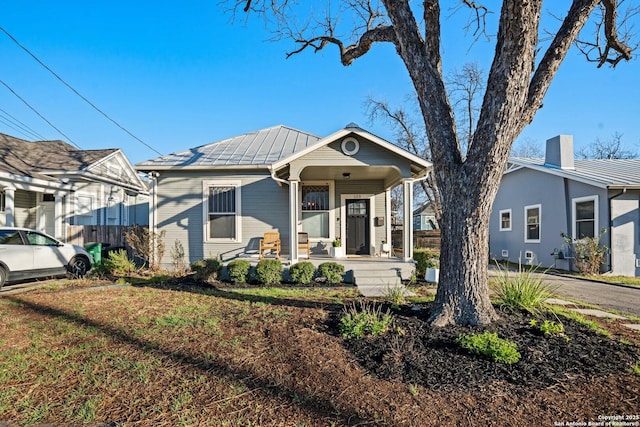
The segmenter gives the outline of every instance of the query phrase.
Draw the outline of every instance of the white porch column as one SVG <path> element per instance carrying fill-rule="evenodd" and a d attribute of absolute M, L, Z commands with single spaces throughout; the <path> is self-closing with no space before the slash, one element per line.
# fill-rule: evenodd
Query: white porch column
<path fill-rule="evenodd" d="M 149 172 L 150 187 L 148 204 L 149 220 L 149 233 L 157 233 L 157 182 L 158 172 Z M 206 235 L 202 237 L 206 240 Z"/>
<path fill-rule="evenodd" d="M 413 220 L 412 216 L 413 210 L 413 180 L 404 180 L 403 183 L 403 260 L 407 262 L 411 261 L 413 257 Z"/>
<path fill-rule="evenodd" d="M 386 254 L 390 258 L 394 256 L 392 241 L 392 219 L 391 194 L 391 190 L 386 190 L 385 195 L 385 239 L 389 245 L 390 251 Z"/>
<path fill-rule="evenodd" d="M 11 227 L 15 226 L 15 217 L 14 213 L 15 203 L 15 188 L 8 187 L 4 188 L 5 198 L 5 214 L 6 224 L 4 225 Z"/>
<path fill-rule="evenodd" d="M 64 225 L 63 218 L 64 220 L 63 202 L 64 196 L 55 194 L 54 199 L 54 238 L 65 241 Z"/>
<path fill-rule="evenodd" d="M 291 264 L 298 263 L 298 231 L 297 233 L 299 217 L 298 213 L 300 204 L 298 191 L 299 187 L 299 181 L 290 181 L 289 186 L 289 215 L 290 219 L 289 228 L 290 260 Z"/>

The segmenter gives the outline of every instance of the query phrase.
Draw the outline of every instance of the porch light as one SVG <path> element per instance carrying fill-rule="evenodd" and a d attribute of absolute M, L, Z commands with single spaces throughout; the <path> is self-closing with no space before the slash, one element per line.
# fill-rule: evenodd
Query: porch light
<path fill-rule="evenodd" d="M 350 173 L 348 172 L 344 172 L 342 175 L 344 180 L 349 180 L 350 178 Z"/>

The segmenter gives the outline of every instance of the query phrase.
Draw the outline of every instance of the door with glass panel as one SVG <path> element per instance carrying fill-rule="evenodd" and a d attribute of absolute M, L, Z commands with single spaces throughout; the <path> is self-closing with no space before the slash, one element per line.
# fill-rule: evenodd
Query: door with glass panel
<path fill-rule="evenodd" d="M 347 216 L 346 221 L 346 251 L 347 255 L 370 255 L 370 231 L 369 226 L 370 204 L 368 199 L 346 199 L 346 212 Z"/>

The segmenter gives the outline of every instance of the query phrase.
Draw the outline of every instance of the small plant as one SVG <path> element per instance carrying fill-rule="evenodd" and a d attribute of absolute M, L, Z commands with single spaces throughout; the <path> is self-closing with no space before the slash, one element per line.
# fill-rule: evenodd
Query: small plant
<path fill-rule="evenodd" d="M 282 282 L 282 273 L 283 269 L 281 261 L 277 259 L 264 259 L 259 261 L 256 267 L 255 272 L 255 277 L 258 282 L 262 284 L 276 284 Z"/>
<path fill-rule="evenodd" d="M 332 246 L 335 247 L 341 247 L 341 240 L 339 238 L 335 239 L 332 243 Z"/>
<path fill-rule="evenodd" d="M 227 266 L 227 268 L 230 280 L 234 283 L 247 283 L 248 281 L 250 268 L 251 266 L 249 262 L 250 261 L 238 259 L 230 262 Z"/>
<path fill-rule="evenodd" d="M 128 230 L 123 234 L 127 243 L 132 249 L 134 257 L 138 257 L 145 261 L 151 270 L 156 271 L 160 268 L 160 263 L 163 257 L 165 250 L 164 238 L 165 234 L 164 230 L 159 233 L 149 231 L 148 227 L 142 227 L 135 225 Z"/>
<path fill-rule="evenodd" d="M 529 323 L 529 325 L 535 328 L 539 331 L 546 336 L 564 336 L 564 326 L 562 323 L 553 321 L 545 320 L 542 324 L 538 324 L 538 322 L 533 318 Z"/>
<path fill-rule="evenodd" d="M 107 273 L 120 276 L 128 275 L 136 270 L 135 263 L 129 259 L 127 252 L 123 249 L 119 250 L 110 252 L 108 256 L 104 261 L 104 267 Z"/>
<path fill-rule="evenodd" d="M 549 286 L 545 284 L 543 279 L 535 275 L 537 267 L 533 266 L 524 270 L 520 262 L 518 272 L 514 275 L 510 275 L 508 269 L 503 269 L 497 264 L 499 271 L 498 277 L 492 282 L 492 286 L 495 297 L 499 303 L 515 309 L 525 310 L 534 313 L 538 311 L 546 306 L 546 300 L 552 297 L 553 293 Z"/>
<path fill-rule="evenodd" d="M 296 284 L 306 284 L 312 282 L 315 271 L 315 267 L 312 263 L 307 261 L 303 261 L 292 265 L 289 269 L 289 274 L 292 282 Z"/>
<path fill-rule="evenodd" d="M 630 368 L 630 373 L 640 376 L 640 361 L 637 361 L 635 365 Z"/>
<path fill-rule="evenodd" d="M 500 363 L 513 364 L 519 361 L 521 356 L 517 348 L 517 344 L 511 341 L 504 339 L 498 337 L 497 333 L 492 333 L 487 331 L 480 334 L 461 335 L 457 340 L 457 344 L 473 353 L 490 357 L 493 360 Z"/>
<path fill-rule="evenodd" d="M 170 253 L 172 261 L 172 265 L 174 270 L 178 275 L 182 276 L 186 273 L 185 253 L 184 248 L 180 240 L 175 239 L 174 245 L 171 249 Z"/>
<path fill-rule="evenodd" d="M 607 230 L 603 228 L 598 236 L 573 238 L 565 233 L 560 233 L 565 241 L 573 250 L 575 257 L 575 265 L 579 272 L 589 275 L 595 275 L 599 274 L 601 266 L 609 249 L 605 246 L 600 244 L 600 240 Z"/>
<path fill-rule="evenodd" d="M 334 262 L 325 262 L 318 266 L 318 277 L 324 277 L 329 284 L 334 284 L 341 283 L 343 279 L 344 270 L 344 266 L 338 263 Z"/>
<path fill-rule="evenodd" d="M 417 397 L 419 393 L 419 390 L 417 385 L 413 384 L 409 384 L 408 389 L 408 390 L 412 396 Z"/>
<path fill-rule="evenodd" d="M 397 306 L 404 304 L 406 302 L 405 293 L 405 289 L 401 284 L 396 283 L 396 284 L 392 286 L 388 284 L 384 292 L 384 298 L 392 304 L 392 305 Z"/>
<path fill-rule="evenodd" d="M 424 276 L 426 272 L 427 268 L 439 268 L 439 254 L 438 252 L 426 249 L 415 249 L 414 252 L 414 256 L 413 258 L 416 265 L 416 274 L 419 276 Z"/>
<path fill-rule="evenodd" d="M 218 258 L 207 258 L 209 259 L 198 260 L 191 264 L 190 268 L 194 273 L 194 279 L 202 282 L 211 283 L 215 282 L 218 278 L 219 273 L 223 265 L 221 260 Z"/>
<path fill-rule="evenodd" d="M 358 308 L 355 302 L 344 309 L 344 313 L 340 320 L 340 334 L 345 338 L 363 338 L 367 336 L 377 336 L 385 333 L 388 329 L 392 321 L 392 317 L 388 310 L 383 313 L 381 306 L 371 303 L 370 304 L 360 301 Z"/>

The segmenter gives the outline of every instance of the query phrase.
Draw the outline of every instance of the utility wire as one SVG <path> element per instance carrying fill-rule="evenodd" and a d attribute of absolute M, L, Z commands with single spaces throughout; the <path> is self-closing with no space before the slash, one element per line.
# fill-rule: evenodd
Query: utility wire
<path fill-rule="evenodd" d="M 160 152 L 133 134 L 104 112 L 80 93 L 44 63 L 1 26 L 0 25 L 0 30 L 5 33 L 8 37 L 42 66 L 78 96 L 106 118 L 130 136 L 145 146 L 159 155 L 162 156 Z"/>
<path fill-rule="evenodd" d="M 68 141 L 79 149 L 83 149 L 76 143 L 68 136 L 54 125 L 33 107 L 24 99 L 19 95 L 8 85 L 2 80 L 0 80 L 0 83 L 6 87 L 10 91 L 35 113 L 47 123 L 58 132 L 65 137 Z"/>
<path fill-rule="evenodd" d="M 44 140 L 45 138 L 27 125 L 0 107 L 0 115 L 5 121 L 9 121 L 14 129 L 17 129 L 13 125 L 19 127 L 22 131 L 23 135 L 27 136 L 26 133 L 30 134 L 29 138 Z"/>

